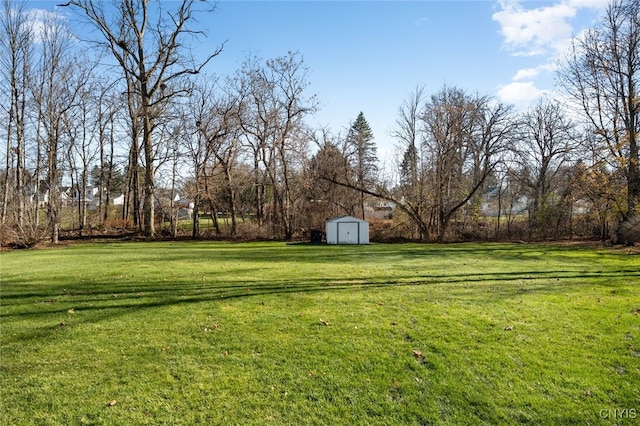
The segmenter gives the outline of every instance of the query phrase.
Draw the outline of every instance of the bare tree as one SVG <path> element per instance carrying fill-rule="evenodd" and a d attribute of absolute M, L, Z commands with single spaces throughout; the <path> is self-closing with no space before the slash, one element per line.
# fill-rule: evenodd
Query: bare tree
<path fill-rule="evenodd" d="M 418 239 L 421 241 L 428 237 L 429 232 L 428 221 L 430 197 L 429 190 L 429 176 L 428 169 L 425 164 L 425 151 L 421 140 L 424 136 L 423 122 L 425 102 L 424 91 L 423 87 L 416 87 L 399 108 L 395 126 L 391 134 L 398 142 L 398 150 L 403 153 L 397 165 L 400 177 L 399 190 L 408 210 L 412 212 L 412 222 L 418 230 Z"/>
<path fill-rule="evenodd" d="M 265 201 L 264 196 L 265 183 L 269 185 L 271 191 L 270 206 L 271 222 L 275 234 L 281 231 L 287 240 L 293 236 L 294 219 L 297 201 L 301 200 L 299 186 L 294 184 L 295 177 L 302 173 L 303 167 L 302 157 L 306 157 L 308 140 L 303 118 L 317 110 L 317 100 L 315 95 L 307 96 L 305 92 L 309 85 L 308 70 L 299 52 L 289 52 L 287 55 L 268 60 L 263 64 L 257 59 L 245 63 L 235 81 L 237 95 L 241 106 L 239 115 L 246 145 L 253 154 L 254 173 L 258 222 L 262 221 Z"/>
<path fill-rule="evenodd" d="M 626 208 L 623 212 L 623 221 L 633 224 L 640 201 L 640 171 L 638 147 L 638 134 L 640 130 L 640 94 L 638 90 L 640 82 L 640 3 L 635 0 L 613 0 L 607 8 L 604 16 L 598 24 L 574 41 L 573 49 L 559 74 L 561 83 L 571 97 L 580 107 L 586 118 L 590 129 L 599 141 L 599 152 L 608 159 L 613 167 L 623 170 L 626 178 L 627 193 Z"/>
<path fill-rule="evenodd" d="M 194 117 L 199 140 L 203 145 L 196 145 L 197 151 L 192 148 L 191 153 L 202 152 L 194 157 L 197 163 L 202 158 L 202 163 L 197 172 L 197 186 L 202 180 L 207 188 L 209 178 L 218 173 L 222 175 L 222 189 L 225 195 L 226 203 L 226 210 L 231 221 L 229 232 L 230 236 L 235 236 L 237 231 L 236 192 L 235 176 L 234 171 L 237 164 L 240 146 L 239 141 L 241 128 L 238 114 L 240 106 L 239 101 L 234 95 L 232 87 L 228 86 L 221 87 L 216 84 L 212 85 L 203 84 L 194 91 L 194 101 L 191 113 Z M 216 215 L 218 209 L 212 209 L 212 215 Z M 214 195 L 209 192 L 208 197 L 212 200 Z"/>
<path fill-rule="evenodd" d="M 94 194 L 90 194 L 90 168 L 98 157 L 100 150 L 100 145 L 98 137 L 100 133 L 100 125 L 97 120 L 99 117 L 96 93 L 97 86 L 90 76 L 82 85 L 83 86 L 78 92 L 74 106 L 63 117 L 63 125 L 68 144 L 67 149 L 67 154 L 69 166 L 69 172 L 77 194 L 76 202 L 77 210 L 78 226 L 81 236 L 88 225 L 89 206 Z M 86 68 L 89 60 L 78 61 L 78 72 L 88 77 L 92 72 L 92 67 Z"/>
<path fill-rule="evenodd" d="M 620 212 L 625 210 L 626 204 L 626 181 L 623 170 L 610 168 L 604 160 L 578 162 L 576 166 L 577 183 L 576 188 L 576 194 L 588 208 L 583 220 L 585 227 L 584 231 L 589 235 L 598 236 L 603 240 L 611 238 L 612 225 L 619 221 Z"/>
<path fill-rule="evenodd" d="M 203 193 L 201 177 L 205 175 L 206 171 L 205 166 L 208 162 L 209 156 L 204 135 L 198 130 L 200 123 L 194 118 L 202 113 L 210 92 L 206 87 L 206 82 L 201 85 L 197 84 L 183 117 L 184 126 L 186 131 L 182 133 L 183 143 L 185 147 L 189 162 L 192 168 L 192 177 L 191 184 L 187 184 L 187 192 L 193 201 L 194 207 L 192 217 L 192 238 L 198 238 L 200 231 L 200 218 L 199 209 L 201 200 Z"/>
<path fill-rule="evenodd" d="M 26 11 L 26 1 L 3 0 L 0 16 L 0 71 L 3 77 L 3 92 L 8 93 L 9 99 L 2 103 L 3 107 L 7 114 L 6 123 L 6 149 L 4 185 L 2 202 L 1 223 L 6 224 L 9 202 L 15 207 L 14 218 L 18 228 L 25 226 L 25 213 L 27 198 L 25 147 L 26 108 L 29 89 L 33 50 L 33 32 Z M 15 163 L 11 160 L 15 156 Z"/>
<path fill-rule="evenodd" d="M 39 64 L 36 102 L 38 106 L 38 117 L 40 133 L 37 137 L 42 139 L 46 150 L 47 188 L 49 192 L 49 198 L 47 206 L 47 215 L 52 243 L 58 243 L 60 220 L 59 216 L 61 204 L 60 189 L 62 178 L 60 167 L 61 157 L 60 147 L 64 141 L 65 133 L 65 126 L 76 126 L 71 121 L 69 114 L 76 104 L 78 98 L 89 78 L 89 69 L 85 67 L 78 67 L 75 58 L 71 57 L 71 35 L 65 24 L 58 18 L 54 16 L 49 16 L 43 27 L 40 60 Z"/>
<path fill-rule="evenodd" d="M 518 176 L 530 199 L 529 218 L 530 232 L 540 231 L 545 233 L 561 205 L 565 172 L 567 166 L 578 161 L 576 150 L 581 144 L 581 140 L 575 129 L 575 125 L 569 120 L 558 102 L 541 99 L 534 107 L 524 113 L 519 127 L 520 131 L 518 144 L 513 147 L 513 162 L 517 164 Z"/>
<path fill-rule="evenodd" d="M 424 119 L 426 128 L 424 143 L 428 152 L 433 182 L 434 205 L 438 228 L 438 240 L 442 241 L 454 215 L 475 196 L 499 162 L 499 156 L 505 149 L 511 137 L 515 125 L 512 116 L 512 108 L 501 103 L 497 103 L 487 96 L 471 96 L 459 89 L 445 86 L 441 91 L 432 96 L 425 109 Z"/>
<path fill-rule="evenodd" d="M 109 10 L 105 10 L 105 2 L 97 0 L 72 0 L 64 5 L 79 9 L 97 30 L 102 40 L 95 41 L 107 50 L 117 62 L 127 82 L 127 93 L 136 99 L 135 119 L 140 120 L 141 134 L 141 144 L 145 170 L 144 185 L 144 233 L 150 237 L 155 234 L 154 215 L 154 200 L 155 148 L 157 143 L 153 135 L 158 119 L 163 113 L 168 101 L 188 93 L 182 80 L 187 76 L 198 74 L 207 63 L 222 51 L 222 47 L 217 47 L 213 53 L 198 63 L 191 57 L 185 44 L 185 39 L 201 34 L 190 27 L 194 23 L 197 6 L 206 3 L 193 0 L 181 0 L 176 6 L 165 10 L 161 2 L 151 2 L 147 0 L 114 0 L 111 4 Z M 155 5 L 155 9 L 151 11 L 151 5 Z"/>
<path fill-rule="evenodd" d="M 98 128 L 99 154 L 99 173 L 95 183 L 98 189 L 99 200 L 98 203 L 101 214 L 101 219 L 102 225 L 106 223 L 109 217 L 109 202 L 113 185 L 115 170 L 115 161 L 114 157 L 115 145 L 115 124 L 118 111 L 117 98 L 113 91 L 113 87 L 118 81 L 108 84 L 98 83 L 98 90 L 96 106 L 96 119 Z"/>
<path fill-rule="evenodd" d="M 323 228 L 326 218 L 346 214 L 355 216 L 359 203 L 359 192 L 341 185 L 336 182 L 355 182 L 355 172 L 347 156 L 347 151 L 344 138 L 339 135 L 333 135 L 323 127 L 310 136 L 319 150 L 310 158 L 306 169 L 305 190 L 307 207 L 306 212 L 310 219 L 309 226 L 318 229 Z"/>

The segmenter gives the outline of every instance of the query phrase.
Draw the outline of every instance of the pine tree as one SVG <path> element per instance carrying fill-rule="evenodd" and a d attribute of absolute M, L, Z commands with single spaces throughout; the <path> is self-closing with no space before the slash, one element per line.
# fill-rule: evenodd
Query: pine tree
<path fill-rule="evenodd" d="M 347 144 L 349 147 L 349 156 L 356 174 L 356 186 L 361 189 L 366 189 L 375 183 L 378 169 L 377 166 L 377 151 L 372 130 L 364 116 L 363 112 L 360 112 L 356 119 L 352 124 L 347 135 Z M 364 192 L 360 192 L 360 207 L 362 215 L 362 219 L 365 219 L 364 200 Z"/>
<path fill-rule="evenodd" d="M 400 177 L 402 186 L 406 189 L 412 190 L 417 185 L 418 173 L 418 158 L 417 149 L 414 144 L 410 144 L 405 151 L 400 167 L 401 176 Z"/>

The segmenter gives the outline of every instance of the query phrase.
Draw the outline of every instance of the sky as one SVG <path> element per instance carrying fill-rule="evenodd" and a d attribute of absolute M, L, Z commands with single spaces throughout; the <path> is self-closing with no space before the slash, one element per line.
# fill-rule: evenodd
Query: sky
<path fill-rule="evenodd" d="M 207 72 L 224 76 L 233 74 L 247 57 L 256 56 L 266 59 L 286 55 L 288 51 L 299 51 L 309 69 L 309 94 L 317 94 L 321 109 L 308 121 L 313 126 L 329 128 L 334 134 L 344 133 L 361 110 L 371 126 L 381 159 L 392 162 L 396 144 L 391 135 L 400 105 L 417 86 L 423 86 L 426 95 L 434 94 L 446 85 L 493 97 L 524 110 L 542 95 L 559 96 L 554 84 L 554 70 L 569 46 L 572 38 L 596 23 L 609 0 L 499 1 L 433 1 L 231 1 L 219 1 L 213 13 L 198 15 L 198 23 L 208 35 L 194 44 L 194 54 L 203 57 L 224 42 L 223 52 L 208 64 Z M 54 5 L 60 1 L 34 1 L 29 2 L 31 7 L 67 13 Z"/>

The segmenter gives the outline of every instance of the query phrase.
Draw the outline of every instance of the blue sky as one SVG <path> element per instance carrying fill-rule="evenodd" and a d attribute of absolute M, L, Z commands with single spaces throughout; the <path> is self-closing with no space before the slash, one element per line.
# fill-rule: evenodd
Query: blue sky
<path fill-rule="evenodd" d="M 292 50 L 300 51 L 310 69 L 311 91 L 317 93 L 322 109 L 313 120 L 315 125 L 327 125 L 335 132 L 343 131 L 362 110 L 372 127 L 381 154 L 388 157 L 396 144 L 389 134 L 402 102 L 417 85 L 423 85 L 427 94 L 435 93 L 446 84 L 489 95 L 524 109 L 542 94 L 554 91 L 554 65 L 568 46 L 570 39 L 594 23 L 607 3 L 601 0 L 559 0 L 555 1 L 324 1 L 220 1 L 216 14 L 207 18 L 210 42 L 228 39 L 224 53 L 212 63 L 212 69 L 235 69 L 248 53 L 272 58 Z"/>
<path fill-rule="evenodd" d="M 395 144 L 389 133 L 396 119 L 398 108 L 417 85 L 423 85 L 427 95 L 437 92 L 445 84 L 492 96 L 524 109 L 542 94 L 554 92 L 553 71 L 558 58 L 565 52 L 571 38 L 594 24 L 608 0 L 500 1 L 220 1 L 214 14 L 199 15 L 199 22 L 206 30 L 208 37 L 195 46 L 197 54 L 204 54 L 226 39 L 224 51 L 209 64 L 208 72 L 223 75 L 231 75 L 248 55 L 256 55 L 266 59 L 286 54 L 290 50 L 299 50 L 310 70 L 310 93 L 317 94 L 322 108 L 310 122 L 313 126 L 327 126 L 335 133 L 342 132 L 361 110 L 372 127 L 381 157 L 390 157 Z M 31 6 L 53 10 L 57 1 L 32 1 Z"/>

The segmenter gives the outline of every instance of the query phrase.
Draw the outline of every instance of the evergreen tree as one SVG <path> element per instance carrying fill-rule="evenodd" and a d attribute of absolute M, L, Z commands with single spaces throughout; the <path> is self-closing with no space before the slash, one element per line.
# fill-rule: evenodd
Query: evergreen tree
<path fill-rule="evenodd" d="M 366 189 L 375 184 L 378 169 L 377 166 L 377 151 L 372 130 L 364 116 L 363 112 L 360 112 L 356 119 L 352 124 L 347 135 L 347 144 L 349 148 L 349 158 L 355 171 L 356 182 L 356 186 L 362 189 Z M 363 219 L 365 218 L 364 201 L 364 192 L 360 192 L 360 207 Z"/>
<path fill-rule="evenodd" d="M 413 189 L 417 185 L 418 175 L 418 158 L 417 149 L 414 144 L 410 144 L 404 153 L 403 159 L 400 165 L 401 176 L 400 176 L 402 188 L 409 189 Z"/>

